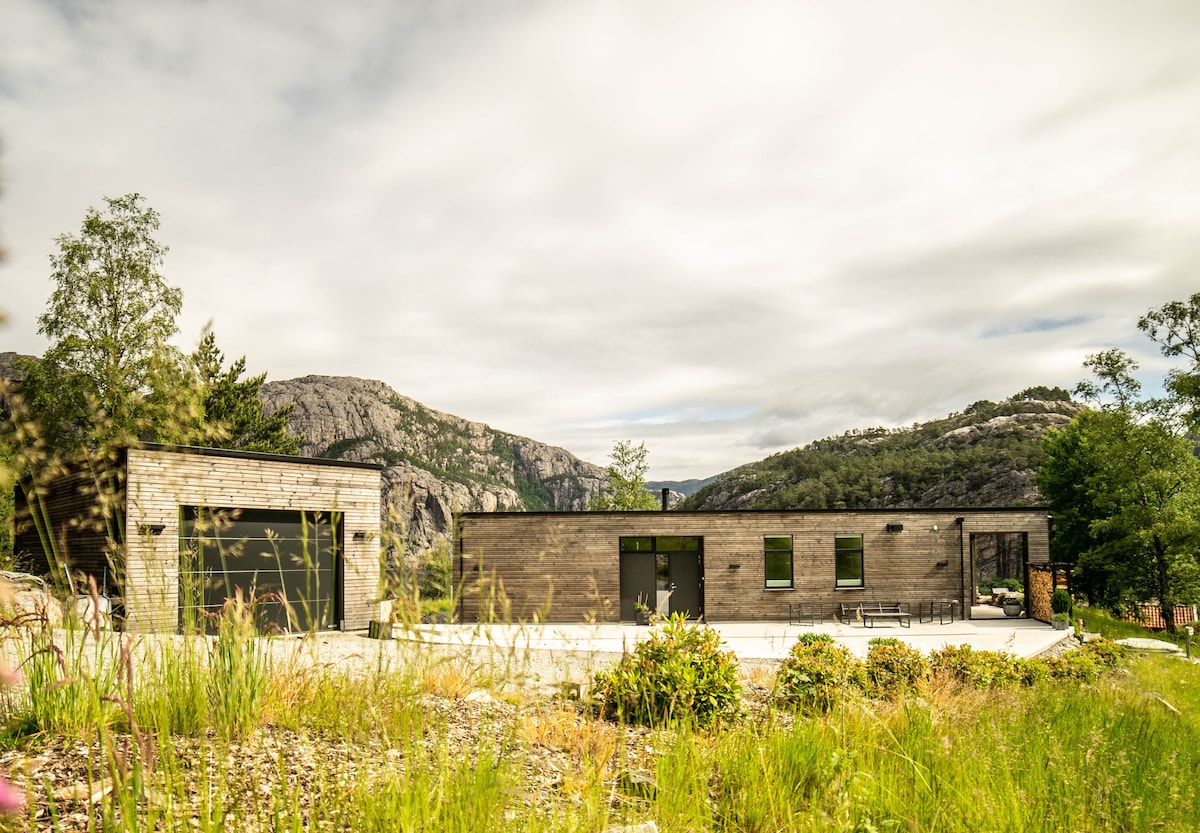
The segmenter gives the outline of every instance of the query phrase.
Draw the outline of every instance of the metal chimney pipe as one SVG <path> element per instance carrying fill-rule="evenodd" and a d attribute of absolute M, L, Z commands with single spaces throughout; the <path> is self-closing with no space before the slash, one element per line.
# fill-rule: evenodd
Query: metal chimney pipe
<path fill-rule="evenodd" d="M 662 487 L 661 492 L 661 505 L 662 511 L 667 511 L 669 508 L 670 487 Z"/>

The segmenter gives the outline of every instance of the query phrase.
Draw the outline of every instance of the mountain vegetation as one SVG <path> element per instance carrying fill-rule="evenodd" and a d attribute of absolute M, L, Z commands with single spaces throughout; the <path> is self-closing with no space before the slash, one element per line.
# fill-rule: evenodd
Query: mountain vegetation
<path fill-rule="evenodd" d="M 385 467 L 383 505 L 391 508 L 393 531 L 402 531 L 411 550 L 425 549 L 451 530 L 453 511 L 501 511 L 584 510 L 607 480 L 604 468 L 580 460 L 565 450 L 429 408 L 378 381 L 346 377 L 310 376 L 265 383 L 260 393 L 269 414 L 295 403 L 289 417 L 289 432 L 305 437 L 299 451 L 304 456 L 377 463 Z"/>
<path fill-rule="evenodd" d="M 945 418 L 896 429 L 878 428 L 853 430 L 745 465 L 723 475 L 682 502 L 680 509 L 785 509 L 890 508 L 1036 505 L 1042 501 L 1034 479 L 1045 455 L 1040 440 L 1046 429 L 1065 426 L 1083 409 L 1063 388 L 1032 387 L 1000 402 L 983 400 Z"/>

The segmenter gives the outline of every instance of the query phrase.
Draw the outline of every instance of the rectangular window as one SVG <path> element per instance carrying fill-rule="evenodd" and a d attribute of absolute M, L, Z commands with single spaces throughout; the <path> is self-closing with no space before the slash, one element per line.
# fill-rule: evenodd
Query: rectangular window
<path fill-rule="evenodd" d="M 764 560 L 765 588 L 793 588 L 793 554 L 792 535 L 772 535 L 764 537 Z"/>
<path fill-rule="evenodd" d="M 653 552 L 655 548 L 653 537 L 620 537 L 620 552 Z"/>
<path fill-rule="evenodd" d="M 836 587 L 841 588 L 864 587 L 863 558 L 863 535 L 835 535 L 835 565 Z"/>

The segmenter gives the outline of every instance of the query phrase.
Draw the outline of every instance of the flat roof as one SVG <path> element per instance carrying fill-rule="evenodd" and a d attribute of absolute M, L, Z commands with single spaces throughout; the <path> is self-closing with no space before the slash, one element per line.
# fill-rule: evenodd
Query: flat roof
<path fill-rule="evenodd" d="M 381 471 L 387 467 L 381 464 L 333 459 L 229 449 L 152 443 L 143 443 L 129 448 L 135 450 L 139 449 L 217 457 L 261 460 L 293 464 L 316 465 Z"/>
<path fill-rule="evenodd" d="M 454 513 L 458 518 L 506 516 L 510 517 L 533 516 L 545 517 L 584 516 L 690 516 L 699 517 L 719 515 L 772 514 L 861 514 L 865 513 L 883 515 L 914 514 L 1036 513 L 1050 513 L 1050 508 L 1045 506 L 1030 506 L 1026 507 L 966 507 L 876 508 L 778 509 L 665 510 L 610 510 L 600 511 L 590 510 L 568 511 L 501 511 L 489 512 L 475 511 Z"/>

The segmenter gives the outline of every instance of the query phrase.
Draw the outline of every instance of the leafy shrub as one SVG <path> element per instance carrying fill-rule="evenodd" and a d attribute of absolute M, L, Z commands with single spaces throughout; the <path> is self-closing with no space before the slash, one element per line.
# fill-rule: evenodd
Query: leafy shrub
<path fill-rule="evenodd" d="M 1051 678 L 1050 670 L 1044 661 L 1036 658 L 1031 659 L 1015 658 L 1014 665 L 1019 682 L 1026 686 L 1034 686 Z"/>
<path fill-rule="evenodd" d="M 980 583 L 977 589 L 981 595 L 990 595 L 992 588 L 1004 588 L 1011 592 L 1024 592 L 1023 584 L 1020 579 L 1014 578 L 1001 578 L 997 577 Z"/>
<path fill-rule="evenodd" d="M 871 692 L 878 697 L 895 697 L 916 690 L 925 682 L 930 670 L 929 661 L 917 650 L 897 638 L 888 637 L 872 639 L 869 644 L 866 672 Z"/>
<path fill-rule="evenodd" d="M 741 686 L 733 653 L 721 650 L 720 634 L 705 626 L 690 626 L 683 615 L 672 615 L 651 638 L 638 644 L 633 653 L 624 657 L 611 669 L 595 674 L 593 685 L 601 716 L 627 723 L 655 725 L 686 720 L 704 726 L 735 717 L 740 709 Z"/>
<path fill-rule="evenodd" d="M 827 634 L 802 634 L 781 665 L 776 678 L 774 697 L 779 704 L 804 711 L 821 712 L 828 711 L 845 696 L 856 691 L 864 691 L 867 686 L 866 672 L 863 663 L 842 646 L 837 644 Z"/>
<path fill-rule="evenodd" d="M 1018 658 L 1004 652 L 976 651 L 968 645 L 947 646 L 932 653 L 930 659 L 931 671 L 947 675 L 961 683 L 977 688 L 1001 687 L 1013 685 L 1026 679 L 1028 675 Z"/>
<path fill-rule="evenodd" d="M 1106 639 L 1096 639 L 1084 643 L 1080 650 L 1088 654 L 1103 668 L 1116 668 L 1126 656 L 1126 647 Z"/>
<path fill-rule="evenodd" d="M 1053 592 L 1051 598 L 1051 607 L 1054 614 L 1069 614 L 1072 607 L 1072 601 L 1069 592 L 1062 588 L 1056 588 Z"/>
<path fill-rule="evenodd" d="M 1060 656 L 1038 660 L 1044 664 L 1050 677 L 1057 680 L 1073 680 L 1079 682 L 1093 682 L 1099 677 L 1101 666 L 1090 652 L 1082 650 L 1072 650 Z"/>

